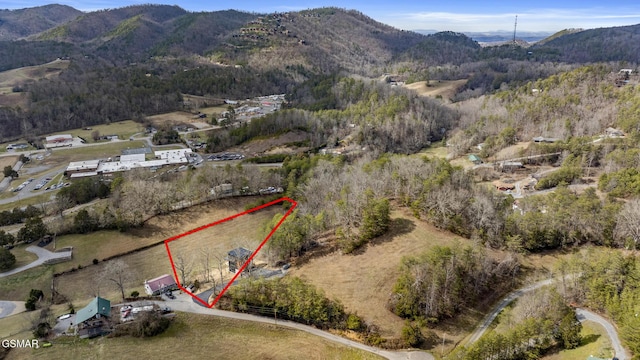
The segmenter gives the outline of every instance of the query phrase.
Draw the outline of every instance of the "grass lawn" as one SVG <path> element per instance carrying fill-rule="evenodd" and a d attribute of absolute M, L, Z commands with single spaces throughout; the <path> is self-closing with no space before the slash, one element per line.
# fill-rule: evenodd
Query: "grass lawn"
<path fill-rule="evenodd" d="M 8 210 L 12 210 L 13 208 L 20 207 L 24 207 L 30 205 L 36 206 L 45 202 L 50 201 L 53 193 L 47 192 L 42 194 L 20 200 L 14 201 L 10 203 L 0 205 L 0 211 Z"/>
<path fill-rule="evenodd" d="M 283 328 L 267 324 L 258 324 L 244 321 L 218 318 L 213 316 L 178 313 L 172 325 L 165 333 L 153 338 L 141 339 L 125 337 L 117 338 L 98 338 L 91 340 L 82 340 L 71 338 L 54 340 L 51 348 L 12 350 L 5 360 L 28 359 L 94 359 L 98 358 L 115 359 L 195 359 L 199 358 L 224 359 L 343 359 L 347 360 L 366 359 L 382 359 L 376 355 L 342 346 L 300 331 Z"/>
<path fill-rule="evenodd" d="M 26 249 L 29 245 L 25 244 L 21 244 L 16 246 L 10 251 L 14 255 L 16 259 L 16 263 L 14 267 L 24 266 L 36 260 L 37 256 L 30 252 L 26 251 Z"/>
<path fill-rule="evenodd" d="M 569 350 L 562 350 L 546 356 L 541 359 L 545 360 L 561 360 L 586 359 L 591 355 L 601 358 L 611 358 L 614 354 L 611 345 L 611 343 L 604 328 L 600 325 L 593 322 L 587 321 L 582 323 L 583 324 L 583 328 L 581 332 L 582 339 L 581 344 L 578 348 Z"/>
<path fill-rule="evenodd" d="M 19 155 L 15 155 L 17 156 L 6 156 L 0 157 L 0 169 L 4 169 L 7 166 L 11 166 L 13 167 L 16 163 L 19 157 Z"/>
<path fill-rule="evenodd" d="M 86 301 L 96 290 L 91 288 L 104 265 L 101 261 L 98 265 L 91 264 L 94 257 L 98 260 L 166 239 L 170 237 L 244 211 L 244 206 L 255 198 L 239 198 L 227 199 L 198 206 L 173 214 L 152 218 L 142 228 L 123 233 L 115 231 L 101 231 L 84 235 L 69 235 L 61 236 L 56 239 L 56 247 L 74 246 L 74 257 L 72 261 L 48 266 L 42 266 L 0 279 L 0 290 L 3 300 L 25 300 L 31 288 L 41 289 L 50 294 L 52 274 L 81 266 L 85 269 L 56 279 L 57 290 L 74 301 Z M 263 222 L 272 219 L 274 208 L 270 211 L 260 212 L 246 218 L 252 222 L 243 222 L 239 219 L 231 221 L 227 227 L 214 227 L 202 234 L 208 234 L 199 241 L 195 236 L 192 243 L 187 237 L 181 245 L 192 251 L 214 239 L 216 246 L 227 251 L 236 244 L 236 240 L 254 236 L 261 230 Z M 127 286 L 127 294 L 136 289 L 143 294 L 143 281 L 172 271 L 170 266 L 164 245 L 160 245 L 151 249 L 123 257 L 125 261 L 136 273 Z M 106 286 L 101 291 L 112 291 L 101 295 L 117 300 L 119 296 L 112 286 Z M 19 252 L 21 247 L 16 247 L 14 251 L 21 256 L 19 261 L 27 262 L 31 253 Z M 198 274 L 200 269 L 198 264 L 194 269 L 194 275 Z M 215 228 L 217 233 L 211 232 Z"/>
<path fill-rule="evenodd" d="M 54 134 L 70 134 L 76 137 L 82 137 L 88 143 L 95 143 L 92 137 L 92 132 L 98 131 L 100 135 L 118 135 L 121 140 L 126 140 L 135 133 L 144 132 L 142 124 L 129 120 L 125 121 L 115 122 L 114 123 L 91 126 L 91 130 L 86 130 L 82 128 L 64 131 L 56 133 Z"/>
<path fill-rule="evenodd" d="M 83 301 L 93 296 L 99 291 L 100 295 L 115 301 L 120 297 L 117 289 L 108 282 L 96 283 L 106 264 L 101 261 L 96 265 L 92 265 L 93 258 L 100 260 L 108 256 L 120 253 L 179 234 L 205 224 L 230 216 L 241 209 L 225 209 L 221 207 L 209 208 L 203 207 L 171 216 L 154 219 L 148 226 L 137 233 L 122 234 L 115 232 L 100 232 L 84 236 L 76 235 L 65 237 L 65 241 L 59 241 L 57 246 L 77 244 L 74 248 L 74 261 L 55 265 L 56 270 L 63 268 L 68 269 L 82 265 L 82 270 L 57 278 L 58 291 L 71 299 Z M 206 249 L 224 259 L 228 251 L 240 245 L 253 250 L 264 237 L 262 233 L 263 224 L 269 221 L 279 206 L 247 215 L 171 242 L 170 247 L 175 262 L 179 254 L 185 259 L 190 269 L 187 281 L 193 281 L 196 277 L 202 282 L 201 252 Z M 143 281 L 167 273 L 173 274 L 164 244 L 152 248 L 119 258 L 131 269 L 133 274 L 126 285 L 126 295 L 135 290 L 144 293 Z"/>
<path fill-rule="evenodd" d="M 31 339 L 33 336 L 30 331 L 32 322 L 37 319 L 40 313 L 40 310 L 36 310 L 31 312 L 24 312 L 0 319 L 0 339 L 8 338 L 17 339 Z"/>
<path fill-rule="evenodd" d="M 148 143 L 141 141 L 120 141 L 118 142 L 105 142 L 90 146 L 71 148 L 67 148 L 58 150 L 54 150 L 53 154 L 50 158 L 64 162 L 94 159 L 101 157 L 109 157 L 117 155 L 120 155 L 122 150 L 146 147 Z"/>

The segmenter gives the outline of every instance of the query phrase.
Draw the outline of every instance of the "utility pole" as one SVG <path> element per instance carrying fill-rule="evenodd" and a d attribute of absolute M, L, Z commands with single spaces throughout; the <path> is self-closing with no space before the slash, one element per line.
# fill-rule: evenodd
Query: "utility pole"
<path fill-rule="evenodd" d="M 516 36 L 517 20 L 517 14 L 515 17 L 514 31 L 513 38 L 513 42 L 515 46 L 516 43 Z"/>

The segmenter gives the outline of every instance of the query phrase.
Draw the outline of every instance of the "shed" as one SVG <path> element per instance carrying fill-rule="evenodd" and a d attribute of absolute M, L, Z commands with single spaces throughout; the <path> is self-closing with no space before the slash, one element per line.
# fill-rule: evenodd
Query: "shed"
<path fill-rule="evenodd" d="M 229 271 L 235 273 L 241 268 L 243 264 L 247 262 L 250 257 L 252 253 L 251 251 L 242 247 L 237 248 L 232 250 L 228 252 L 227 257 L 229 267 Z M 250 267 L 250 263 L 247 267 L 248 268 Z"/>
<path fill-rule="evenodd" d="M 96 297 L 85 307 L 81 309 L 77 312 L 76 319 L 76 324 L 80 324 L 85 322 L 94 318 L 99 318 L 103 316 L 109 318 L 111 310 L 110 301 L 100 297 Z"/>
<path fill-rule="evenodd" d="M 505 161 L 500 163 L 500 167 L 501 171 L 514 171 L 523 168 L 524 166 L 522 162 L 509 161 Z"/>

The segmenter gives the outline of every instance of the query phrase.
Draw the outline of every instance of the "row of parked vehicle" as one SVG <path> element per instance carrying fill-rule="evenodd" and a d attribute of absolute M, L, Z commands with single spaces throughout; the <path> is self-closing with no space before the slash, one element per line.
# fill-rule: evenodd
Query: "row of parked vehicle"
<path fill-rule="evenodd" d="M 37 190 L 38 190 L 45 186 L 48 182 L 52 180 L 52 179 L 48 177 L 42 180 L 36 185 L 34 189 Z"/>
<path fill-rule="evenodd" d="M 12 191 L 17 192 L 18 192 L 25 188 L 28 185 L 33 181 L 36 179 L 30 178 L 24 182 L 15 189 Z"/>
<path fill-rule="evenodd" d="M 208 157 L 209 162 L 210 161 L 219 161 L 236 160 L 240 160 L 244 158 L 245 156 L 241 154 L 237 153 L 223 153 L 221 154 L 215 154 Z"/>

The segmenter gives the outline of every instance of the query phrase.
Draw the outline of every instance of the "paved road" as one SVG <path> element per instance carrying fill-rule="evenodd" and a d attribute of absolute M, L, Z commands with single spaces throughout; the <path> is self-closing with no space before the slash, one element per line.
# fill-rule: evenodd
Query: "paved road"
<path fill-rule="evenodd" d="M 302 324 L 289 321 L 280 320 L 248 314 L 211 309 L 201 306 L 192 301 L 190 296 L 186 294 L 179 294 L 176 300 L 165 301 L 160 301 L 154 302 L 160 306 L 168 306 L 175 310 L 185 312 L 210 315 L 240 320 L 264 323 L 274 324 L 299 330 L 354 348 L 373 353 L 392 360 L 432 360 L 436 359 L 430 354 L 422 351 L 413 351 L 397 352 L 384 350 L 362 344 L 318 329 L 313 327 Z"/>
<path fill-rule="evenodd" d="M 551 285 L 558 279 L 552 278 L 535 283 L 512 292 L 505 297 L 485 318 L 472 334 L 466 344 L 472 344 L 480 338 L 503 309 L 516 299 L 527 293 L 545 286 Z"/>
<path fill-rule="evenodd" d="M 621 343 L 617 332 L 614 326 L 608 320 L 597 314 L 585 309 L 577 308 L 576 311 L 577 317 L 581 322 L 587 320 L 592 321 L 598 323 L 604 327 L 611 341 L 616 357 L 620 360 L 625 360 L 630 359 Z"/>
<path fill-rule="evenodd" d="M 535 283 L 517 290 L 509 294 L 489 313 L 467 341 L 467 345 L 473 344 L 476 341 L 481 338 L 484 333 L 502 310 L 516 299 L 527 293 L 545 286 L 551 285 L 562 278 L 559 277 L 545 280 Z M 596 322 L 604 326 L 611 340 L 615 353 L 619 360 L 624 360 L 628 359 L 626 352 L 620 341 L 615 327 L 606 319 L 592 312 L 585 309 L 576 309 L 577 316 L 580 321 L 588 320 Z M 567 280 L 580 275 L 572 274 L 566 277 Z"/>
<path fill-rule="evenodd" d="M 36 246 L 30 246 L 25 250 L 36 254 L 38 257 L 38 259 L 29 264 L 22 266 L 6 272 L 0 273 L 0 278 L 8 276 L 42 265 L 45 261 L 55 259 L 67 257 L 71 255 L 71 251 L 68 251 L 56 253 L 50 251 Z"/>

